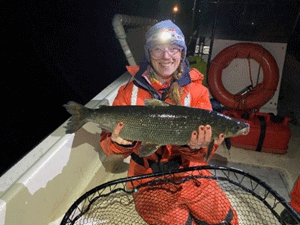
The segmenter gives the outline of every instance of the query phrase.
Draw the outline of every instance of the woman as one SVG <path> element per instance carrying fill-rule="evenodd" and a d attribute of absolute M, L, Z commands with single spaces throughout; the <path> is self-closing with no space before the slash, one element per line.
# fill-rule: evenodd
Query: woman
<path fill-rule="evenodd" d="M 183 33 L 175 24 L 168 20 L 155 25 L 146 33 L 145 60 L 138 66 L 127 67 L 128 71 L 134 76 L 134 81 L 121 87 L 112 105 L 144 105 L 144 99 L 153 98 L 167 102 L 171 104 L 182 105 L 212 110 L 207 89 L 202 85 L 203 75 L 195 69 L 189 69 L 186 57 L 187 49 Z M 216 182 L 200 180 L 186 182 L 176 187 L 165 186 L 157 188 L 154 186 L 142 188 L 134 195 L 136 207 L 139 213 L 148 224 L 199 224 L 203 222 L 210 224 L 218 224 L 222 222 L 230 222 L 238 225 L 236 214 L 225 195 Z M 102 132 L 100 141 L 103 151 L 107 154 L 121 154 L 125 157 L 131 155 L 128 176 L 135 176 L 150 173 L 189 167 L 207 165 L 205 158 L 208 146 L 211 141 L 212 130 L 209 125 L 204 124 L 191 134 L 191 138 L 187 146 L 162 146 L 151 156 L 142 158 L 138 156 L 141 143 L 123 139 L 118 135 L 123 125 L 122 120 L 112 133 Z M 225 138 L 221 133 L 215 143 L 212 155 Z M 170 190 L 176 188 L 176 193 Z"/>

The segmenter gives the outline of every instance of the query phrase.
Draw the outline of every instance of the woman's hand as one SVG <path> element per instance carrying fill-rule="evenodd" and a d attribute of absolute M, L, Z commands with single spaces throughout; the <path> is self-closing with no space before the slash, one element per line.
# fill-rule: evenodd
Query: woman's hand
<path fill-rule="evenodd" d="M 121 121 L 116 127 L 112 133 L 111 140 L 116 143 L 120 145 L 132 145 L 133 143 L 133 141 L 129 141 L 121 138 L 119 135 L 119 134 L 122 129 L 124 124 Z"/>
<path fill-rule="evenodd" d="M 212 140 L 212 130 L 210 125 L 206 125 L 206 126 L 201 125 L 201 127 L 200 125 L 197 133 L 197 131 L 193 131 L 191 137 L 190 142 L 189 140 L 188 146 L 192 149 L 196 150 L 197 149 L 203 148 L 207 148 L 211 142 Z M 220 134 L 218 139 L 216 140 L 215 140 L 214 144 L 220 145 L 224 140 L 224 135 L 222 134 Z"/>

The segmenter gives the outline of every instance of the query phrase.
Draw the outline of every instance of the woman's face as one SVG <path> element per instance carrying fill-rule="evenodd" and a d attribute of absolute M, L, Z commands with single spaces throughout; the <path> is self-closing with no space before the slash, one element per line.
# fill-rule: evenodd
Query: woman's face
<path fill-rule="evenodd" d="M 181 56 L 182 48 L 176 45 L 169 44 L 166 44 L 162 45 L 157 45 L 150 49 L 150 53 L 152 66 L 155 72 L 156 78 L 162 83 L 169 79 L 172 74 L 176 71 L 181 61 Z"/>

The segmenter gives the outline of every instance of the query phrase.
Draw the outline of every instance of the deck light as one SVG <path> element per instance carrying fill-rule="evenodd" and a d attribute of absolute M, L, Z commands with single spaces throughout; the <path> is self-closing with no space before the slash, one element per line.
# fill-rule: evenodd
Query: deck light
<path fill-rule="evenodd" d="M 173 12 L 176 14 L 179 10 L 178 6 L 174 6 L 173 8 Z"/>

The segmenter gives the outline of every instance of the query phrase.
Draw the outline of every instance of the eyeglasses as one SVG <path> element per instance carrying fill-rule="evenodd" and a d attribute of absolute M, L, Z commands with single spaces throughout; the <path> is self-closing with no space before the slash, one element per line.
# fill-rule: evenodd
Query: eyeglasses
<path fill-rule="evenodd" d="M 170 56 L 172 56 L 179 52 L 180 52 L 184 49 L 177 46 L 164 46 L 166 47 L 160 46 L 156 46 L 158 47 L 155 47 L 151 49 L 150 50 L 151 56 L 155 59 L 159 59 L 163 58 L 165 51 L 167 51 Z"/>

